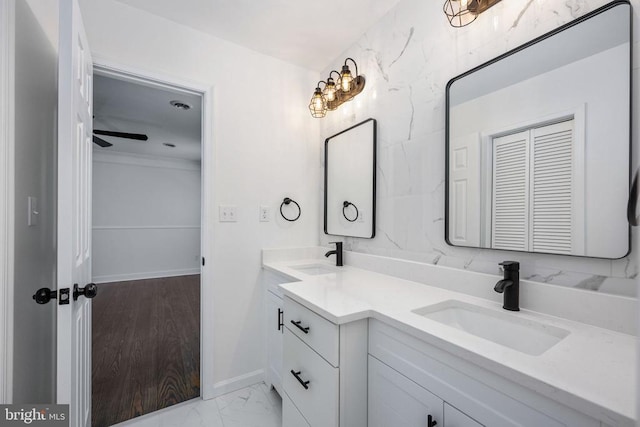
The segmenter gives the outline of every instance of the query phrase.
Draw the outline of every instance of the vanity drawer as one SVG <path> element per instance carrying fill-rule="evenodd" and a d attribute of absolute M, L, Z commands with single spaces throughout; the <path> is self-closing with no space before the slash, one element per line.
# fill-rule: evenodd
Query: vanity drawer
<path fill-rule="evenodd" d="M 285 326 L 295 335 L 311 347 L 334 367 L 338 367 L 339 355 L 339 326 L 325 319 L 298 303 L 286 297 L 284 299 L 284 310 Z"/>
<path fill-rule="evenodd" d="M 286 329 L 284 335 L 284 346 L 285 350 L 283 366 L 283 387 L 287 395 L 312 427 L 337 427 L 339 423 L 338 403 L 339 399 L 339 370 L 328 363 L 288 329 Z M 298 379 L 292 372 L 298 375 Z M 304 386 L 301 381 L 306 383 Z"/>

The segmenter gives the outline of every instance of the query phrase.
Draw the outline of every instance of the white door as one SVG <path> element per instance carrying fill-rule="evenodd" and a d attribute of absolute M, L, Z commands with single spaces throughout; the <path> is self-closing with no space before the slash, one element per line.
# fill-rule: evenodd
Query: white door
<path fill-rule="evenodd" d="M 451 183 L 449 191 L 449 218 L 453 219 L 449 222 L 449 242 L 456 245 L 475 247 L 480 246 L 481 232 L 481 206 L 480 202 L 481 186 L 481 160 L 480 139 L 477 132 L 451 140 L 451 154 L 449 165 Z"/>
<path fill-rule="evenodd" d="M 529 250 L 530 239 L 529 228 L 530 203 L 529 205 L 530 135 L 529 130 L 496 138 L 493 141 L 493 169 L 492 208 L 492 244 L 490 248 L 525 251 Z"/>
<path fill-rule="evenodd" d="M 73 294 L 74 283 L 82 288 L 89 283 L 91 276 L 91 244 L 90 237 L 91 207 L 92 111 L 92 61 L 77 0 L 60 0 L 58 135 L 58 174 L 57 281 L 58 289 L 70 288 L 72 296 L 67 305 L 57 305 L 57 402 L 70 404 L 70 427 L 84 427 L 90 425 L 91 389 L 91 301 L 80 294 L 76 301 Z"/>
<path fill-rule="evenodd" d="M 535 252 L 543 252 L 576 255 L 584 255 L 584 228 L 577 225 L 576 217 L 585 211 L 583 206 L 576 210 L 577 201 L 582 199 L 575 191 L 575 165 L 574 120 L 562 122 L 537 128 L 531 130 L 530 203 L 531 214 L 529 227 L 531 236 L 529 250 Z"/>
<path fill-rule="evenodd" d="M 368 356 L 368 427 L 385 427 L 444 426 L 443 418 L 443 400 L 436 396 L 374 357 Z"/>

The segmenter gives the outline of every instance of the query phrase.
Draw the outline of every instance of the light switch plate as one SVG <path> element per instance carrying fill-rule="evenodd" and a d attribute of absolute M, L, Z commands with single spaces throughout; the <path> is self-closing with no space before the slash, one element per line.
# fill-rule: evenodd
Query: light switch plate
<path fill-rule="evenodd" d="M 269 222 L 270 220 L 270 207 L 265 205 L 260 205 L 259 210 L 259 221 L 262 222 Z"/>
<path fill-rule="evenodd" d="M 237 222 L 237 207 L 235 206 L 225 205 L 227 206 L 219 205 L 219 222 Z"/>
<path fill-rule="evenodd" d="M 39 210 L 38 209 L 38 198 L 30 196 L 28 199 L 28 226 L 36 226 L 38 223 Z"/>

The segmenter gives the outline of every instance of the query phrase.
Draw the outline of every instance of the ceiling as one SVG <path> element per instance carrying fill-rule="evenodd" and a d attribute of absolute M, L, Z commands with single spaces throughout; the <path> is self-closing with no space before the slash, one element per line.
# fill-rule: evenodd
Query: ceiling
<path fill-rule="evenodd" d="M 397 0 L 229 0 L 117 0 L 123 3 L 268 55 L 320 72 L 329 66 L 370 27 L 400 1 Z"/>
<path fill-rule="evenodd" d="M 114 145 L 103 149 L 94 143 L 94 150 L 102 152 L 123 152 L 159 157 L 177 158 L 198 161 L 201 157 L 201 96 L 165 88 L 121 80 L 96 74 L 94 80 L 94 129 L 145 134 L 150 138 L 146 141 L 141 141 L 105 136 L 99 137 Z M 179 100 L 192 106 L 191 110 L 180 110 L 169 104 L 173 100 Z M 166 147 L 163 143 L 175 144 L 176 148 Z"/>

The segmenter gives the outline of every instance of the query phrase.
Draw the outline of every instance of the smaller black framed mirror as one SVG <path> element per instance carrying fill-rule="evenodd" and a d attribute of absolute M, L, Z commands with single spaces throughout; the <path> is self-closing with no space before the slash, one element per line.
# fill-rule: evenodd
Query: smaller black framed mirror
<path fill-rule="evenodd" d="M 373 238 L 375 234 L 376 153 L 377 122 L 372 117 L 330 137 L 325 140 L 324 211 L 324 234 L 364 238 Z"/>

